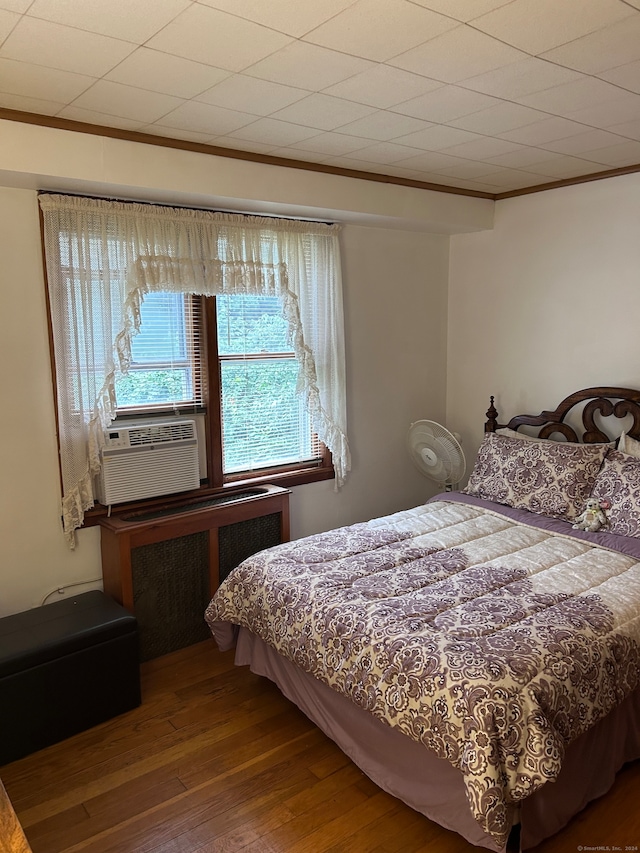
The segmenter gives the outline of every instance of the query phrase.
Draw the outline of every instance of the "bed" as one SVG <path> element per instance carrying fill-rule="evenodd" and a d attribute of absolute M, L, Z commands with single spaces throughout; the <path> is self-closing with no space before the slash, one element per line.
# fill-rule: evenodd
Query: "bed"
<path fill-rule="evenodd" d="M 516 827 L 522 851 L 558 831 L 591 800 L 607 792 L 621 766 L 640 755 L 640 391 L 609 386 L 581 390 L 539 415 L 518 415 L 502 425 L 491 397 L 483 440 L 466 488 L 440 494 L 421 506 L 280 545 L 250 557 L 232 572 L 213 597 L 204 616 L 221 650 L 235 648 L 235 662 L 269 679 L 352 758 L 374 782 L 435 822 L 490 850 L 504 851 Z M 605 525 L 597 531 L 577 529 L 588 497 L 605 508 Z"/>

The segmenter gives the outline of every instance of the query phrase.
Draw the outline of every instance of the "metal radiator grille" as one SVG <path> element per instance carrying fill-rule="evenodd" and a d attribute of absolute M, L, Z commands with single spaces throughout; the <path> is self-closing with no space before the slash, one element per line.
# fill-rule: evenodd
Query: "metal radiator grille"
<path fill-rule="evenodd" d="M 219 529 L 219 579 L 221 583 L 234 568 L 238 566 L 244 559 L 261 550 L 279 544 L 281 540 L 280 513 L 274 513 L 224 526 Z"/>
<path fill-rule="evenodd" d="M 209 575 L 209 532 L 204 531 L 135 548 L 131 552 L 134 607 L 139 626 L 141 660 L 146 661 L 209 638 L 211 634 L 204 620 L 204 612 L 210 600 Z"/>

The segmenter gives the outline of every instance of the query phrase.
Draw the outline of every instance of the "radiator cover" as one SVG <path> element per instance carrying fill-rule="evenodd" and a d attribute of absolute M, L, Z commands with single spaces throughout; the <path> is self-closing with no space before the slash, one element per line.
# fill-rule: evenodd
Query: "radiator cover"
<path fill-rule="evenodd" d="M 204 612 L 219 583 L 242 561 L 256 552 L 289 540 L 288 490 L 271 486 L 197 503 L 140 513 L 109 517 L 101 521 L 102 566 L 105 591 L 129 609 L 137 618 L 140 643 L 140 660 L 146 661 L 178 650 L 210 638 L 211 634 L 204 620 Z"/>

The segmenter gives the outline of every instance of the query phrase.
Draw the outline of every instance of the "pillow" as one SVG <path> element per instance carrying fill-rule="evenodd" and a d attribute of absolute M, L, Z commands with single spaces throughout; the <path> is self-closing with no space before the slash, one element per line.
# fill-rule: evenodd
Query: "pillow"
<path fill-rule="evenodd" d="M 550 439 L 533 436 L 505 427 L 495 430 L 495 434 L 509 437 L 526 441 L 541 442 L 553 442 L 557 443 L 557 439 Z M 616 440 L 603 443 L 608 447 L 614 448 L 616 445 Z M 638 445 L 640 455 L 640 442 L 636 442 Z"/>
<path fill-rule="evenodd" d="M 552 439 L 539 438 L 538 436 L 533 436 L 505 427 L 496 430 L 495 434 L 525 441 L 541 442 L 544 441 L 552 441 Z"/>
<path fill-rule="evenodd" d="M 628 435 L 623 431 L 620 436 L 617 449 L 622 452 L 636 458 L 640 458 L 640 442 Z"/>
<path fill-rule="evenodd" d="M 592 488 L 609 447 L 605 444 L 582 444 L 549 441 L 531 442 L 487 432 L 480 447 L 474 468 L 464 493 L 513 507 L 564 520 L 573 520 L 582 512 L 585 499 L 591 495 Z"/>
<path fill-rule="evenodd" d="M 607 532 L 640 538 L 640 458 L 615 450 L 609 452 L 596 479 L 593 487 L 592 496 L 600 500 L 606 499 L 610 503 L 610 507 L 606 512 L 608 523 Z"/>

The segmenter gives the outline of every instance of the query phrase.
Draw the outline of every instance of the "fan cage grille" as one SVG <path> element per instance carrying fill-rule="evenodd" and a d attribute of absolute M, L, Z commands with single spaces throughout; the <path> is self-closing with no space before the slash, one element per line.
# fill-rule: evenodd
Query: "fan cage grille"
<path fill-rule="evenodd" d="M 423 475 L 445 486 L 456 486 L 461 480 L 465 473 L 466 463 L 463 450 L 456 436 L 447 429 L 438 423 L 433 421 L 421 420 L 411 424 L 407 440 L 408 449 L 414 463 Z"/>

